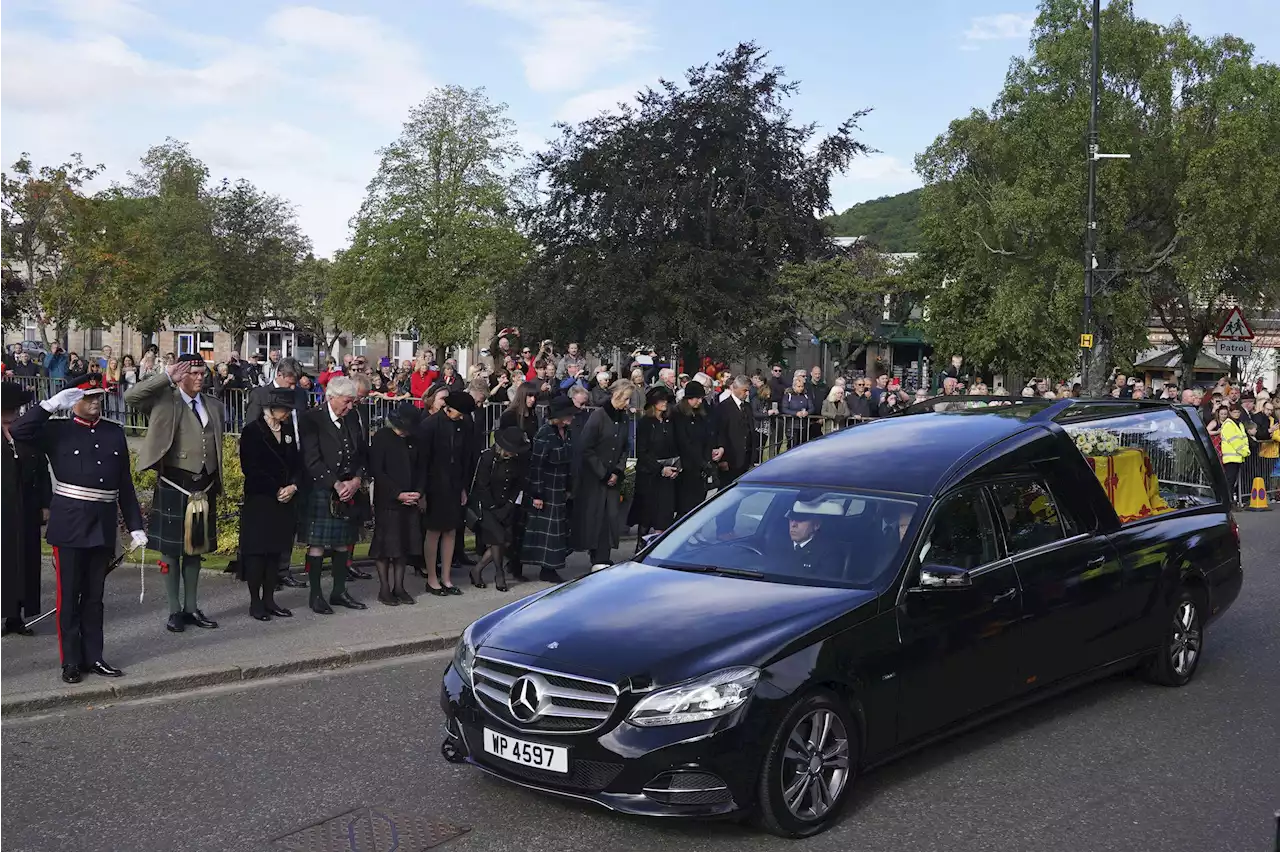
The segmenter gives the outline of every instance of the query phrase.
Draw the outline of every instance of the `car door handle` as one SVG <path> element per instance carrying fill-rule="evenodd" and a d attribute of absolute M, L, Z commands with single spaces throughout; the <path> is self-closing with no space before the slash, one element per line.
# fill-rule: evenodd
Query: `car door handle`
<path fill-rule="evenodd" d="M 1017 595 L 1017 588 L 1008 588 L 1006 591 L 996 595 L 992 599 L 992 603 L 998 603 L 1011 600 Z"/>
<path fill-rule="evenodd" d="M 1103 567 L 1107 559 L 1103 556 L 1099 556 L 1092 559 L 1087 562 L 1087 568 L 1091 569 Z"/>

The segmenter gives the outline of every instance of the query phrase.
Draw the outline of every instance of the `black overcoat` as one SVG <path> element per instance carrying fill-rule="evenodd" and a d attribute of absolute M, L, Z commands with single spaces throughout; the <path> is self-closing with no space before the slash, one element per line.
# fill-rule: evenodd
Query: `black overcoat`
<path fill-rule="evenodd" d="M 425 530 L 442 531 L 457 530 L 463 520 L 463 496 L 471 484 L 472 443 L 474 434 L 474 423 L 465 417 L 456 421 L 449 419 L 447 409 L 443 408 L 422 422 L 419 428 L 418 450 L 419 454 L 419 491 L 426 497 L 426 510 L 423 523 Z"/>
<path fill-rule="evenodd" d="M 278 441 L 260 417 L 245 424 L 239 439 L 239 458 L 244 477 L 244 498 L 240 515 L 240 551 L 242 555 L 285 553 L 292 550 L 295 538 L 300 491 L 288 503 L 281 503 L 277 498 L 278 491 L 290 484 L 301 486 L 305 478 L 301 454 L 294 437 L 293 423 L 287 418 L 281 425 L 282 440 Z"/>
<path fill-rule="evenodd" d="M 571 541 L 574 550 L 593 550 L 617 547 L 619 542 L 619 493 L 625 473 L 625 463 L 630 425 L 629 412 L 614 408 L 611 404 L 592 412 L 580 436 L 574 436 L 575 446 L 580 442 L 581 462 L 574 480 L 571 528 Z M 612 474 L 618 479 L 612 487 L 606 484 Z"/>

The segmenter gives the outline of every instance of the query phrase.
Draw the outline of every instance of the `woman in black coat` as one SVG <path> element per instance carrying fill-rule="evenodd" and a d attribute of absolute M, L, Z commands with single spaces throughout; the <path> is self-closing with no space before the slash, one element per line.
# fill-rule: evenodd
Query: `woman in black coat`
<path fill-rule="evenodd" d="M 375 560 L 379 583 L 378 599 L 383 605 L 415 604 L 415 600 L 403 586 L 409 560 L 422 556 L 423 534 L 421 524 L 418 439 L 415 434 L 423 412 L 411 401 L 404 401 L 388 416 L 387 427 L 378 430 L 371 439 L 369 471 L 374 480 L 373 495 L 375 526 L 368 555 Z"/>
<path fill-rule="evenodd" d="M 297 515 L 292 501 L 305 477 L 303 464 L 290 419 L 296 398 L 292 389 L 273 388 L 260 417 L 244 425 L 239 442 L 239 456 L 244 478 L 244 499 L 241 511 L 240 550 L 244 575 L 249 587 L 251 617 L 267 622 L 273 617 L 290 617 L 292 612 L 276 604 L 274 597 L 276 571 L 283 558 L 294 549 Z"/>
<path fill-rule="evenodd" d="M 672 524 L 676 513 L 676 479 L 682 466 L 673 426 L 668 417 L 668 409 L 674 402 L 673 395 L 665 385 L 660 385 L 649 390 L 646 395 L 644 415 L 636 425 L 636 450 L 635 495 L 628 523 L 638 525 L 636 553 L 642 549 L 645 535 L 651 531 L 663 532 Z"/>
<path fill-rule="evenodd" d="M 681 469 L 675 485 L 676 517 L 682 517 L 702 503 L 706 498 L 709 476 L 714 470 L 713 448 L 714 432 L 704 403 L 705 389 L 700 382 L 690 382 L 685 391 L 685 395 L 672 418 L 676 444 L 681 463 Z"/>
<path fill-rule="evenodd" d="M 478 509 L 479 521 L 474 529 L 479 546 L 485 549 L 478 563 L 469 571 L 473 587 L 484 588 L 483 571 L 486 564 L 492 562 L 495 572 L 495 588 L 503 593 L 508 590 L 504 568 L 507 549 L 513 546 L 516 520 L 522 507 L 515 501 L 526 491 L 527 460 L 530 444 L 524 433 L 517 427 L 508 427 L 499 431 L 495 437 L 495 446 L 487 449 L 481 454 L 475 474 L 474 493 L 470 495 L 471 505 Z"/>
<path fill-rule="evenodd" d="M 539 429 L 537 409 L 539 393 L 539 384 L 532 382 L 523 382 L 513 391 L 507 408 L 503 411 L 498 423 L 498 431 L 517 426 L 524 434 L 530 447 Z M 513 531 L 513 539 L 510 547 L 505 550 L 507 561 L 506 570 L 509 575 L 518 579 L 523 579 L 523 565 L 522 558 L 523 544 L 527 523 L 527 508 L 523 505 L 516 509 Z"/>
<path fill-rule="evenodd" d="M 451 392 L 440 410 L 423 420 L 419 430 L 418 492 L 426 499 L 426 511 L 423 522 L 426 533 L 423 557 L 428 572 L 427 592 L 439 596 L 463 594 L 450 580 L 449 575 L 453 560 L 457 529 L 462 523 L 472 467 L 474 422 L 467 416 L 475 410 L 474 400 L 468 392 Z"/>
<path fill-rule="evenodd" d="M 631 421 L 629 410 L 633 395 L 638 389 L 631 381 L 619 381 L 613 386 L 609 404 L 594 411 L 589 417 L 580 437 L 575 436 L 574 441 L 581 441 L 581 462 L 574 481 L 571 532 L 574 549 L 589 551 L 593 564 L 607 564 L 612 561 L 611 552 L 619 544 L 619 500 L 621 484 L 625 475 L 625 464 Z"/>

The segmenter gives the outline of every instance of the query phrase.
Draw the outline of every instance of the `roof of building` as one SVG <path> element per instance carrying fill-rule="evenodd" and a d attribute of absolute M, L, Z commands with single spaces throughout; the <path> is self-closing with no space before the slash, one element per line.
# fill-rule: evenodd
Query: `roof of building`
<path fill-rule="evenodd" d="M 1177 369 L 1181 364 L 1182 358 L 1180 350 L 1175 346 L 1146 350 L 1138 355 L 1135 361 L 1135 369 L 1167 370 Z M 1197 358 L 1195 365 L 1196 370 L 1227 372 L 1230 368 L 1229 363 L 1224 359 L 1218 357 L 1209 350 L 1202 349 Z"/>

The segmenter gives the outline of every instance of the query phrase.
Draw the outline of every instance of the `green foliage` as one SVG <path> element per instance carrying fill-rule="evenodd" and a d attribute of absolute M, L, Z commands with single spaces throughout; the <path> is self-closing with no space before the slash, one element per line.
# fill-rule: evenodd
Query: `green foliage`
<path fill-rule="evenodd" d="M 866 237 L 884 251 L 894 253 L 918 252 L 922 245 L 920 226 L 920 202 L 922 189 L 915 190 L 862 202 L 854 205 L 843 212 L 823 219 L 833 236 Z"/>
<path fill-rule="evenodd" d="M 732 354 L 765 350 L 776 337 L 778 317 L 768 303 L 782 265 L 825 255 L 830 245 L 814 211 L 829 210 L 829 177 L 867 149 L 852 137 L 860 111 L 815 145 L 813 125 L 794 125 L 784 103 L 797 90 L 754 44 L 742 44 L 713 63 L 689 70 L 683 85 L 666 81 L 639 94 L 637 107 L 625 106 L 574 126 L 561 125 L 561 137 L 535 156 L 529 182 L 545 190 L 540 204 L 526 211 L 531 242 L 541 250 L 525 275 L 499 288 L 498 323 L 519 326 L 527 337 L 580 341 L 589 348 L 697 343 L 704 351 Z"/>
<path fill-rule="evenodd" d="M 156 471 L 152 469 L 138 469 L 137 464 L 137 452 L 130 450 L 131 477 L 136 494 L 145 514 L 151 504 L 158 477 Z"/>
<path fill-rule="evenodd" d="M 240 464 L 238 436 L 224 434 L 221 478 L 222 493 L 218 499 L 218 545 L 215 552 L 232 556 L 238 552 L 240 532 L 240 511 L 244 496 L 244 475 Z"/>
<path fill-rule="evenodd" d="M 1146 344 L 1146 326 L 1153 307 L 1191 361 L 1230 297 L 1261 308 L 1278 299 L 1277 149 L 1280 144 L 1280 93 L 1275 66 L 1253 63 L 1251 47 L 1236 38 L 1196 39 L 1180 20 L 1167 27 L 1136 18 L 1129 0 L 1115 0 L 1105 9 L 1101 29 L 1100 145 L 1102 151 L 1132 154 L 1131 161 L 1103 161 L 1098 167 L 1098 272 L 1102 286 L 1095 301 L 1096 361 L 1103 366 L 1128 363 Z M 922 197 L 923 266 L 946 285 L 930 297 L 928 330 L 939 350 L 962 354 L 977 364 L 1028 375 L 1071 375 L 1076 367 L 1083 276 L 1084 130 L 1088 123 L 1090 38 L 1087 3 L 1076 0 L 1043 0 L 1029 57 L 1012 60 L 1003 89 L 990 110 L 976 110 L 957 120 L 916 161 L 926 184 Z"/>
<path fill-rule="evenodd" d="M 340 327 L 361 335 L 416 328 L 423 340 L 445 348 L 471 342 L 482 320 L 494 310 L 494 287 L 515 277 L 525 261 L 527 243 L 517 229 L 512 207 L 517 185 L 509 165 L 519 155 L 513 122 L 506 117 L 506 105 L 490 103 L 483 90 L 448 86 L 436 90 L 412 111 L 398 139 L 380 151 L 381 163 L 355 220 L 352 246 L 342 254 L 334 269 L 329 306 Z"/>

